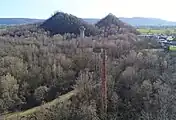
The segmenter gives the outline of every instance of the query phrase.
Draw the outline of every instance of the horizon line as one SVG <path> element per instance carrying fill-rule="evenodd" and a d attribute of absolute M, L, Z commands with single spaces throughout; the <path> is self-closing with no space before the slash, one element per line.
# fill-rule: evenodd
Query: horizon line
<path fill-rule="evenodd" d="M 42 18 L 28 17 L 0 17 L 0 19 L 32 19 L 41 20 L 45 20 L 51 17 L 46 18 Z M 150 17 L 141 17 L 137 16 L 139 17 L 135 16 L 137 17 L 116 17 L 119 18 L 139 18 L 152 19 L 157 19 L 164 20 L 170 22 L 176 22 L 176 21 L 173 21 L 160 18 Z M 78 18 L 87 19 L 101 19 L 105 17 L 100 18 L 90 17 L 80 17 Z"/>

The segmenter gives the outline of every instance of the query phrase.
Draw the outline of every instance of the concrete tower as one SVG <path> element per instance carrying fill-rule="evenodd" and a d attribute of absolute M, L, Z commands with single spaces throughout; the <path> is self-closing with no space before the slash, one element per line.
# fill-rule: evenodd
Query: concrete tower
<path fill-rule="evenodd" d="M 80 37 L 82 40 L 85 36 L 85 28 L 86 27 L 82 26 L 79 28 L 80 32 Z"/>

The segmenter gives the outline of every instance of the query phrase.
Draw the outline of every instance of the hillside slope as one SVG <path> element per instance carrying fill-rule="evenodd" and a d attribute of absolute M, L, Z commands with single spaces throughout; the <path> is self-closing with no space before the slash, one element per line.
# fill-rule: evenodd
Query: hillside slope
<path fill-rule="evenodd" d="M 157 18 L 148 18 L 138 17 L 134 17 L 132 18 L 120 18 L 121 20 L 127 23 L 130 23 L 131 25 L 138 26 L 161 26 L 161 25 L 165 26 L 169 26 L 176 25 L 176 22 L 169 21 Z"/>
<path fill-rule="evenodd" d="M 176 22 L 173 22 L 165 20 L 154 18 L 148 18 L 138 17 L 128 18 L 120 17 L 119 19 L 122 21 L 134 26 L 145 26 L 149 25 L 152 26 L 156 26 L 165 25 L 172 26 L 176 25 Z M 38 19 L 22 18 L 0 18 L 0 25 L 5 25 L 20 24 L 25 24 L 30 23 L 41 22 L 45 21 L 42 19 Z M 91 24 L 94 24 L 100 20 L 101 19 L 95 18 L 83 18 L 83 20 Z"/>
<path fill-rule="evenodd" d="M 0 18 L 0 25 L 6 25 L 19 24 L 26 24 L 40 22 L 45 21 L 42 19 L 37 19 L 23 18 Z"/>
<path fill-rule="evenodd" d="M 139 34 L 136 29 L 132 26 L 126 23 L 125 23 L 118 18 L 114 15 L 110 13 L 111 14 L 109 14 L 105 17 L 96 23 L 95 26 L 96 26 L 101 29 L 104 30 L 105 28 L 107 32 L 108 29 L 108 34 L 109 34 L 124 33 L 122 34 L 126 33 L 130 33 Z"/>
<path fill-rule="evenodd" d="M 128 18 L 120 17 L 119 19 L 124 22 L 134 26 L 162 26 L 160 25 L 167 26 L 172 26 L 176 25 L 176 22 L 173 22 L 161 19 L 155 18 L 150 18 L 138 17 Z M 89 18 L 85 18 L 84 20 L 90 23 L 94 24 L 100 20 L 101 19 Z"/>
<path fill-rule="evenodd" d="M 98 30 L 95 26 L 88 23 L 84 21 L 84 20 L 73 15 L 61 12 L 58 12 L 56 13 L 51 17 L 45 21 L 39 26 L 42 28 L 46 30 L 51 32 L 53 34 L 58 34 L 73 33 L 77 35 L 80 33 L 79 29 L 82 25 L 83 26 L 86 28 L 85 33 L 86 36 L 95 35 L 97 34 Z"/>

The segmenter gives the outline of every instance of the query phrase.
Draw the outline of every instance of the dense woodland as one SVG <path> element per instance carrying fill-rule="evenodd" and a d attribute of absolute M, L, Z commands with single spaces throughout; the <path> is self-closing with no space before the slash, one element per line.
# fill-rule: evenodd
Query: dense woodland
<path fill-rule="evenodd" d="M 139 39 L 136 34 L 138 34 L 135 29 L 127 29 L 130 27 L 124 27 L 123 29 L 116 24 L 105 25 L 98 26 L 99 34 L 86 37 L 82 41 L 78 36 L 77 38 L 71 37 L 74 34 L 59 34 L 51 35 L 51 32 L 39 28 L 39 25 L 25 25 L 4 30 L 0 32 L 0 113 L 6 113 L 25 110 L 52 100 L 74 89 L 79 90 L 78 94 L 71 98 L 69 102 L 71 104 L 60 104 L 45 112 L 45 117 L 38 114 L 37 119 L 42 120 L 101 120 L 105 119 L 110 120 L 174 120 L 176 116 L 176 110 L 175 101 L 176 97 L 175 86 L 175 76 L 176 72 L 175 53 L 169 53 L 146 51 L 143 49 L 152 49 L 161 47 L 155 40 L 147 40 Z M 100 86 L 101 78 L 101 53 L 96 52 L 95 48 L 106 48 L 107 58 L 106 62 L 108 86 L 108 108 L 107 113 L 102 112 L 101 107 L 101 91 Z M 111 18 L 108 23 L 113 23 Z M 101 20 L 98 24 L 103 23 Z"/>

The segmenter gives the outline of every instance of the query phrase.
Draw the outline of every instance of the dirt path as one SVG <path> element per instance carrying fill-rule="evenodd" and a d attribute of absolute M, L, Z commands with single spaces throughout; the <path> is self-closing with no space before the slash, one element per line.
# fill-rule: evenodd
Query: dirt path
<path fill-rule="evenodd" d="M 21 112 L 17 112 L 1 116 L 0 119 L 1 120 L 17 120 L 17 118 L 30 115 L 37 112 L 41 110 L 41 107 L 46 109 L 53 106 L 54 105 L 59 103 L 63 103 L 65 101 L 69 100 L 73 95 L 77 94 L 77 90 L 72 90 L 74 91 L 69 92 L 66 94 L 62 95 L 58 98 L 57 98 L 52 101 L 40 106 L 32 108 L 28 110 Z"/>

